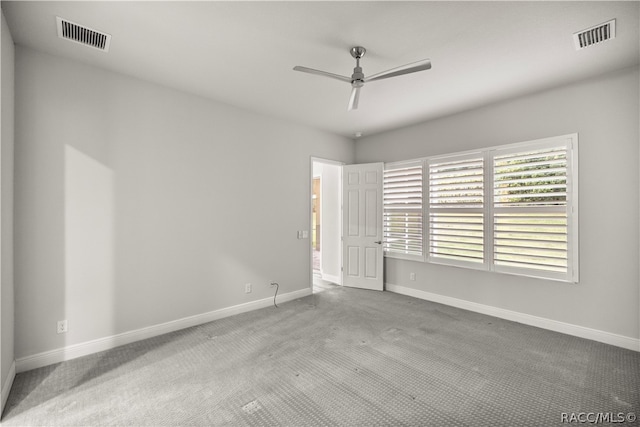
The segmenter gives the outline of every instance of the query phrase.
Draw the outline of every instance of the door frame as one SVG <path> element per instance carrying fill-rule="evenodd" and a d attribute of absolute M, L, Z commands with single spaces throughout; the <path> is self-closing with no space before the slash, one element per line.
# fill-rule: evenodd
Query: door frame
<path fill-rule="evenodd" d="M 311 236 L 313 221 L 313 202 L 312 198 L 313 192 L 313 178 L 314 180 L 313 167 L 314 163 L 326 164 L 341 167 L 339 187 L 338 189 L 339 195 L 340 210 L 339 221 L 339 230 L 342 230 L 342 179 L 342 167 L 346 164 L 340 161 L 323 158 L 312 156 L 310 156 L 308 186 L 309 184 L 308 203 L 308 214 L 309 236 Z M 311 290 L 313 290 L 313 251 L 311 242 L 311 238 L 309 238 L 308 247 L 308 258 L 310 270 L 309 277 L 309 285 Z M 340 272 L 342 269 L 342 243 L 339 246 Z M 342 286 L 342 274 L 340 274 L 340 282 L 338 285 Z"/>

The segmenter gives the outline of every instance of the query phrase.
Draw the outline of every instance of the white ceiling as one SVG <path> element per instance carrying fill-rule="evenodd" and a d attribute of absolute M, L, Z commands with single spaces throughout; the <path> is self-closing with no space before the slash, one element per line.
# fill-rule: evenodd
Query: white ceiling
<path fill-rule="evenodd" d="M 423 2 L 208 2 L 61 2 L 1 1 L 15 43 L 221 101 L 228 104 L 352 137 L 357 131 L 368 135 L 627 67 L 640 63 L 639 2 L 619 2 L 469 2 L 447 1 Z M 358 111 L 346 111 L 351 87 L 347 83 L 291 70 L 296 64 L 350 76 L 355 63 L 348 50 L 362 44 L 368 52 L 360 64 L 368 75 L 429 57 L 433 66 L 432 70 L 369 83 L 363 88 Z M 112 35 L 110 52 L 105 53 L 57 38 L 56 15 Z M 616 18 L 617 38 L 580 52 L 574 49 L 572 33 Z"/>

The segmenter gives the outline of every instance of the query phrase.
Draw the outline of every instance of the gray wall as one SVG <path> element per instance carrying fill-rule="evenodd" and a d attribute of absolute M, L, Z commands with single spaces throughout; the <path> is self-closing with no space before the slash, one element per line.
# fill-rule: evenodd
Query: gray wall
<path fill-rule="evenodd" d="M 0 354 L 1 373 L 0 378 L 0 389 L 5 385 L 9 377 L 14 359 L 14 289 L 13 266 L 13 181 L 14 159 L 13 155 L 14 147 L 14 76 L 15 50 L 12 37 L 2 12 L 1 23 L 1 132 L 0 157 L 1 165 L 0 185 L 1 189 L 0 208 L 0 236 L 1 240 L 0 255 L 0 275 L 1 279 L 0 294 L 0 327 L 1 331 Z M 2 401 L 3 406 L 7 395 L 3 394 Z"/>
<path fill-rule="evenodd" d="M 579 136 L 579 179 L 580 283 L 576 285 L 402 260 L 386 259 L 386 282 L 427 292 L 612 333 L 631 338 L 639 337 L 639 185 L 639 69 L 635 67 L 600 77 L 390 132 L 360 139 L 356 144 L 356 162 L 394 161 L 525 141 L 577 132 Z M 416 272 L 416 281 L 409 281 L 410 272 Z"/>
<path fill-rule="evenodd" d="M 580 141 L 580 231 L 581 281 L 578 285 L 397 260 L 386 260 L 386 282 L 630 337 L 639 338 L 639 201 L 638 68 L 634 68 L 552 90 L 359 140 L 355 146 L 351 140 L 259 115 L 113 73 L 18 47 L 16 51 L 15 262 L 16 337 L 15 354 L 18 358 L 272 296 L 269 280 L 277 280 L 285 293 L 309 287 L 308 240 L 296 240 L 296 231 L 309 228 L 309 156 L 357 163 L 400 160 L 579 132 Z M 5 288 L 4 258 L 12 253 L 3 249 L 2 375 L 5 379 L 5 351 L 14 350 L 3 342 L 13 337 L 13 327 L 5 321 L 5 315 L 13 317 L 12 306 L 4 308 L 12 287 Z M 4 75 L 6 39 L 3 26 L 3 243 L 5 239 L 5 179 Z M 69 319 L 69 334 L 55 334 L 56 320 Z M 253 294 L 243 293 L 246 282 L 253 283 Z M 409 281 L 409 272 L 417 273 L 417 282 Z M 263 212 L 255 212 L 259 206 L 270 206 Z"/>
<path fill-rule="evenodd" d="M 309 230 L 309 172 L 311 156 L 350 162 L 354 161 L 354 141 L 301 126 L 249 113 L 218 103 L 18 46 L 16 50 L 16 245 L 16 358 L 22 357 L 273 296 L 268 280 L 277 280 L 282 294 L 310 287 L 309 240 L 297 240 L 297 230 Z M 69 333 L 56 335 L 56 320 L 69 319 Z M 253 293 L 244 294 L 244 283 L 253 283 Z"/>

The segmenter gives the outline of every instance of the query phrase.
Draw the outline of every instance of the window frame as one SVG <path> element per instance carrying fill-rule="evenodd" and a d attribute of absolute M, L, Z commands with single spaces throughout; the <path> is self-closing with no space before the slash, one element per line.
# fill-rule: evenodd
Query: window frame
<path fill-rule="evenodd" d="M 496 155 L 502 155 L 534 150 L 540 150 L 559 147 L 565 144 L 566 154 L 566 200 L 564 208 L 545 207 L 542 211 L 562 213 L 566 214 L 567 222 L 566 226 L 567 242 L 567 273 L 556 272 L 496 265 L 493 257 L 495 248 L 491 247 L 491 270 L 502 273 L 533 277 L 540 277 L 552 280 L 557 280 L 578 283 L 579 279 L 578 256 L 579 243 L 578 236 L 578 215 L 577 202 L 578 198 L 577 151 L 577 134 L 561 136 L 543 139 L 524 143 L 512 144 L 501 147 L 496 147 L 488 153 L 490 157 L 490 170 L 494 171 Z M 494 192 L 491 190 L 491 209 L 494 210 Z M 492 234 L 491 239 L 492 244 L 496 241 Z M 492 190 L 494 185 L 492 172 Z M 495 218 L 495 212 L 492 212 L 492 217 Z M 524 212 L 527 208 L 519 208 Z M 496 222 L 492 218 L 492 224 Z M 491 233 L 494 231 L 492 226 Z"/>
<path fill-rule="evenodd" d="M 385 163 L 385 171 L 388 166 L 397 166 L 405 164 L 422 164 L 422 257 L 405 254 L 384 252 L 385 257 L 453 266 L 472 269 L 573 283 L 579 283 L 579 232 L 578 199 L 579 193 L 578 182 L 578 133 L 564 135 L 467 151 L 394 162 Z M 494 224 L 496 220 L 494 205 L 494 171 L 496 155 L 524 152 L 551 147 L 564 147 L 566 151 L 566 205 L 564 210 L 567 220 L 566 224 L 567 246 L 566 258 L 567 262 L 567 272 L 558 272 L 548 271 L 532 268 L 519 268 L 502 265 L 496 266 L 494 258 Z M 430 256 L 432 234 L 430 218 L 431 210 L 429 165 L 435 162 L 453 161 L 459 159 L 471 158 L 480 155 L 484 160 L 483 166 L 484 177 L 483 188 L 484 196 L 482 209 L 484 222 L 483 227 L 484 258 L 482 263 Z M 555 211 L 563 211 L 560 207 Z M 553 207 L 547 210 L 554 211 Z"/>

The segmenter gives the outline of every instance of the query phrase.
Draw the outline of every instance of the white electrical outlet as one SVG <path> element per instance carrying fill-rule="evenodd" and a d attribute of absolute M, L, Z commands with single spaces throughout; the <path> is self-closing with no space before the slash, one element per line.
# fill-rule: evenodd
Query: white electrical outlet
<path fill-rule="evenodd" d="M 245 286 L 245 293 L 251 293 L 252 289 L 252 287 L 251 283 L 246 283 Z"/>
<path fill-rule="evenodd" d="M 57 322 L 57 333 L 60 334 L 68 332 L 68 321 L 66 320 L 61 320 Z"/>
<path fill-rule="evenodd" d="M 415 281 L 416 279 L 416 274 L 412 272 L 411 274 L 410 272 L 410 277 L 409 277 L 411 281 Z"/>

